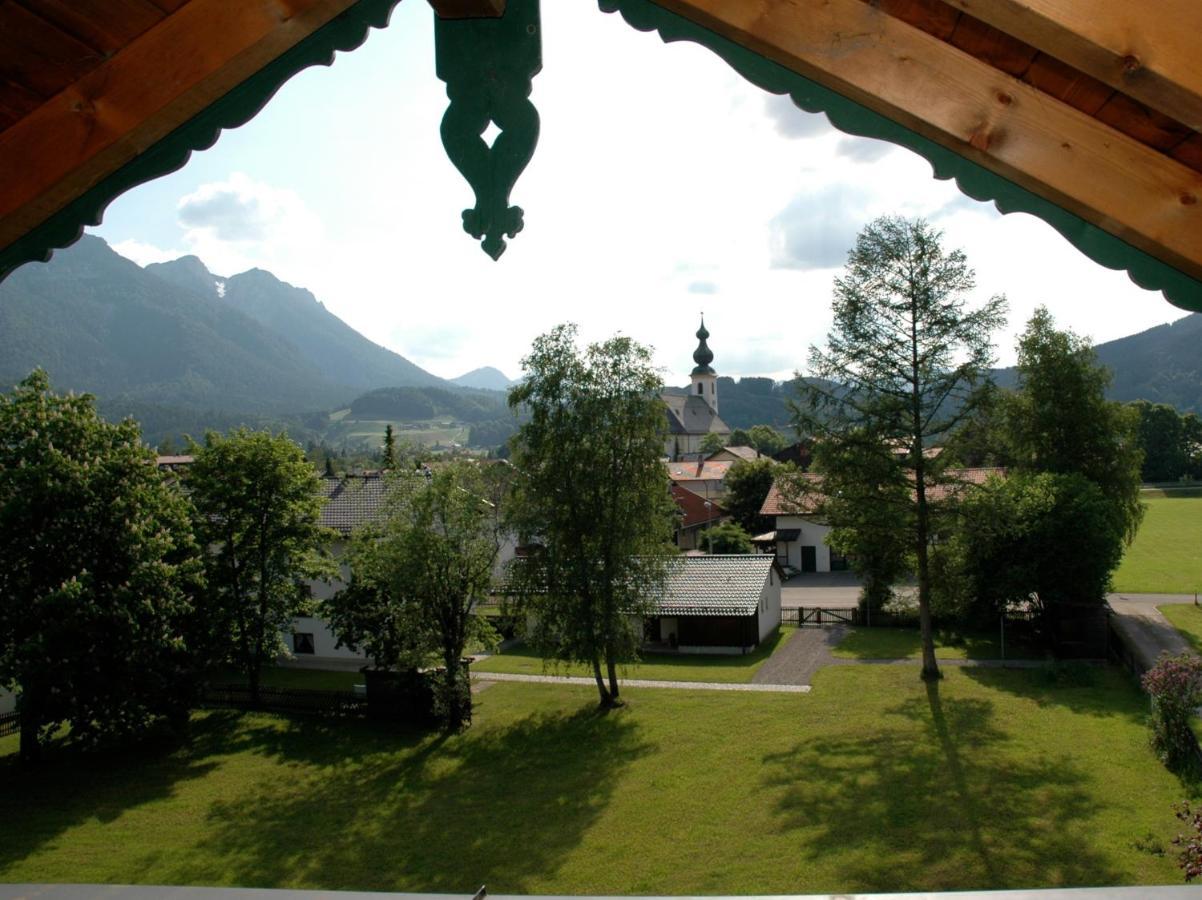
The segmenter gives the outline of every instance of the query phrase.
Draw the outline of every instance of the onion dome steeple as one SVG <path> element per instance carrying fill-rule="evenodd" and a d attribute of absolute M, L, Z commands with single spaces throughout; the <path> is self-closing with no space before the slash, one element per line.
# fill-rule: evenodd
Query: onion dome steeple
<path fill-rule="evenodd" d="M 713 358 L 713 354 L 706 342 L 710 334 L 704 324 L 704 319 L 702 315 L 700 329 L 695 333 L 700 343 L 692 356 L 697 366 L 692 370 L 692 375 L 712 375 L 716 374 L 711 365 Z"/>

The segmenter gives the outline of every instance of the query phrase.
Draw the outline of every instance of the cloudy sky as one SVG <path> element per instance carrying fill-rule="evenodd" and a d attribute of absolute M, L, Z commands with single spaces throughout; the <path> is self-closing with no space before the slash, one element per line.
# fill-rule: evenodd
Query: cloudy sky
<path fill-rule="evenodd" d="M 251 123 L 224 136 L 180 171 L 130 192 L 112 204 L 96 233 L 141 264 L 193 253 L 223 277 L 257 266 L 312 292 L 361 333 L 447 378 L 489 364 L 515 377 L 532 338 L 562 321 L 575 321 L 589 341 L 620 331 L 653 346 L 668 383 L 687 382 L 699 312 L 704 311 L 719 374 L 790 376 L 829 327 L 831 285 L 859 228 L 879 214 L 924 215 L 945 232 L 945 244 L 963 248 L 977 273 L 980 298 L 1005 293 L 1011 305 L 1010 326 L 998 338 L 999 360 L 1012 363 L 1014 336 L 1036 305 L 1048 304 L 1060 322 L 1101 342 L 1178 318 L 1185 313 L 1081 255 L 1048 226 L 1026 215 L 1003 216 L 932 177 L 929 165 L 903 148 L 839 134 L 822 116 L 806 114 L 744 82 L 716 57 L 695 45 L 666 45 L 597 10 L 595 0 L 559 0 L 543 4 L 543 68 L 532 93 L 543 122 L 539 146 L 511 198 L 525 210 L 525 229 L 495 263 L 461 230 L 460 211 L 471 203 L 471 191 L 445 156 L 438 134 L 446 93 L 434 74 L 432 13 L 428 5 L 410 0 L 361 49 L 293 78 Z"/>

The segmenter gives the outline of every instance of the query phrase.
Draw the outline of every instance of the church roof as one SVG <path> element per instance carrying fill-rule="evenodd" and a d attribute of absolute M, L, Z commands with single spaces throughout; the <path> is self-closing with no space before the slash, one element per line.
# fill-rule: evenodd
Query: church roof
<path fill-rule="evenodd" d="M 704 399 L 696 395 L 683 395 L 663 394 L 662 398 L 667 408 L 668 430 L 670 434 L 703 435 L 710 433 L 729 434 L 731 430 Z"/>
<path fill-rule="evenodd" d="M 704 320 L 702 316 L 700 327 L 696 333 L 699 343 L 693 355 L 696 366 L 692 371 L 693 375 L 703 374 L 708 375 L 716 374 L 711 365 L 714 357 L 712 352 L 706 343 L 709 333 L 704 324 Z"/>

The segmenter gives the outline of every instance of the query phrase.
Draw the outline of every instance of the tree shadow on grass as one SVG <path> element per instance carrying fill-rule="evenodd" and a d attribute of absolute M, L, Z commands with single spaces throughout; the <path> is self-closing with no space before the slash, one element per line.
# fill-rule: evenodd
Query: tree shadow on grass
<path fill-rule="evenodd" d="M 936 890 L 1107 884 L 1119 879 L 1102 854 L 1092 849 L 1091 818 L 1101 809 L 1085 788 L 1086 779 L 1069 758 L 1025 758 L 1004 752 L 1007 736 L 992 725 L 993 705 L 987 701 L 941 697 L 938 683 L 931 682 L 925 698 L 916 698 L 888 712 L 902 720 L 891 726 L 887 719 L 876 733 L 801 743 L 790 752 L 766 758 L 770 782 L 786 790 L 778 810 L 787 827 L 801 829 L 798 851 L 804 860 L 840 853 L 841 889 L 864 891 Z"/>
<path fill-rule="evenodd" d="M 71 828 L 93 819 L 105 824 L 114 821 L 129 810 L 171 796 L 181 783 L 207 776 L 217 765 L 210 757 L 212 745 L 231 729 L 235 714 L 213 714 L 193 720 L 189 742 L 155 736 L 134 747 L 97 752 L 68 747 L 61 740 L 50 743 L 44 761 L 33 766 L 22 765 L 15 754 L 0 758 L 0 821 L 7 824 L 0 846 L 0 871 L 24 859 Z"/>
<path fill-rule="evenodd" d="M 413 739 L 407 747 L 360 730 L 350 738 L 360 751 L 346 757 L 334 735 L 316 733 L 312 725 L 261 734 L 262 747 L 250 748 L 297 764 L 294 780 L 278 779 L 256 785 L 251 792 L 214 803 L 209 812 L 210 837 L 170 874 L 179 883 L 232 883 L 247 886 L 318 886 L 330 889 L 374 889 L 469 892 L 486 883 L 492 892 L 525 893 L 534 879 L 552 875 L 605 807 L 622 768 L 646 750 L 630 717 L 619 711 L 603 714 L 589 708 L 578 712 L 534 715 L 507 726 L 473 728 L 462 734 Z"/>
<path fill-rule="evenodd" d="M 1148 699 L 1131 676 L 1124 670 L 1112 665 L 1089 662 L 1065 661 L 1044 668 L 1019 669 L 966 668 L 962 670 L 967 677 L 989 688 L 1029 700 L 1041 707 L 1063 707 L 1075 713 L 1107 718 L 1114 717 L 1141 724 L 1146 721 L 1148 714 Z"/>

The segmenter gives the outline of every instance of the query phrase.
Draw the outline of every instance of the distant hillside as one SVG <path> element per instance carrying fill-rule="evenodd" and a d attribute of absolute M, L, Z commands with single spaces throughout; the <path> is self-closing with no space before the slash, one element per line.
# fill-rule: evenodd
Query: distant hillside
<path fill-rule="evenodd" d="M 326 409 L 347 401 L 356 391 L 327 377 L 289 341 L 220 299 L 162 279 L 115 253 L 99 238 L 87 236 L 71 248 L 57 252 L 50 263 L 25 265 L 0 285 L 0 384 L 11 385 L 39 365 L 47 370 L 56 389 L 93 392 L 112 410 L 145 405 L 266 415 Z"/>
<path fill-rule="evenodd" d="M 464 387 L 500 391 L 504 391 L 516 383 L 494 367 L 487 366 L 479 368 L 449 380 L 454 384 Z"/>
<path fill-rule="evenodd" d="M 1142 399 L 1157 403 L 1167 403 L 1182 412 L 1202 412 L 1202 314 L 1193 313 L 1177 321 L 1129 336 L 1097 345 L 1096 349 L 1099 360 L 1112 370 L 1113 380 L 1108 396 L 1113 400 L 1128 401 Z M 1014 386 L 1018 377 L 1013 367 L 996 372 L 998 383 L 1008 387 Z"/>
<path fill-rule="evenodd" d="M 352 403 L 348 417 L 357 420 L 421 421 L 445 417 L 461 422 L 472 423 L 486 421 L 502 415 L 507 409 L 506 394 L 493 391 L 474 391 L 463 389 L 401 387 L 379 389 L 356 398 Z"/>
<path fill-rule="evenodd" d="M 198 258 L 190 256 L 165 263 L 148 265 L 145 270 L 159 277 L 222 302 L 246 315 L 289 342 L 331 382 L 361 390 L 387 386 L 445 386 L 446 382 L 396 353 L 370 341 L 325 308 L 310 291 L 283 282 L 267 271 L 255 269 L 227 278 L 221 278 L 210 273 Z"/>

